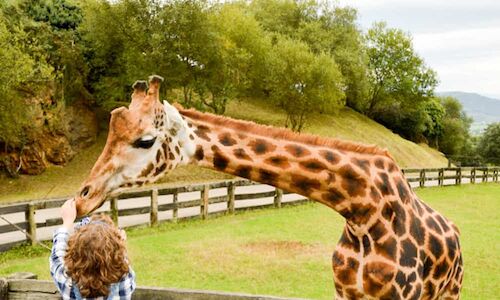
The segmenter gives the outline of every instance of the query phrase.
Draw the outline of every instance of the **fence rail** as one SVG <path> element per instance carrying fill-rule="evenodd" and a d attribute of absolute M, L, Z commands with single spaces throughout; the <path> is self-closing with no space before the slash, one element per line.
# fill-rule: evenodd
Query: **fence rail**
<path fill-rule="evenodd" d="M 262 295 L 254 295 L 238 293 L 223 292 L 169 288 L 149 287 L 138 286 L 132 296 L 132 300 L 154 300 L 159 299 L 180 300 L 184 299 L 199 300 L 290 300 L 294 300 L 291 298 L 285 298 Z M 0 278 L 0 299 L 5 300 L 28 300 L 32 299 L 55 300 L 60 300 L 61 297 L 53 282 L 45 280 L 36 280 L 36 275 L 28 273 L 22 273 L 22 274 L 10 276 L 6 278 Z"/>
<path fill-rule="evenodd" d="M 128 227 L 147 224 L 154 226 L 163 221 L 175 221 L 179 219 L 197 217 L 205 219 L 212 214 L 232 214 L 237 210 L 253 208 L 272 207 L 279 208 L 283 205 L 302 203 L 309 200 L 301 196 L 267 186 L 266 191 L 259 189 L 249 192 L 240 192 L 236 189 L 259 185 L 248 180 L 229 180 L 215 183 L 173 187 L 158 187 L 129 190 L 109 197 L 109 206 L 98 210 L 108 212 L 116 223 L 121 219 L 137 216 L 142 216 L 142 221 L 126 224 L 120 227 Z M 0 206 L 0 215 L 10 221 L 13 225 L 0 221 L 0 252 L 5 251 L 19 244 L 27 241 L 34 245 L 41 240 L 47 240 L 51 238 L 51 234 L 46 230 L 63 223 L 58 214 L 58 209 L 67 198 L 40 200 L 3 206 Z M 499 182 L 500 167 L 494 167 L 466 168 L 453 168 L 403 169 L 404 174 L 412 187 L 455 185 L 467 183 L 490 182 Z M 137 198 L 143 199 L 137 204 L 124 203 Z M 181 200 L 181 196 L 190 194 L 191 198 Z M 26 231 L 26 235 L 20 233 L 17 227 Z M 187 214 L 179 214 L 184 210 L 192 210 Z M 45 229 L 45 237 L 37 234 Z M 212 195 L 210 193 L 218 190 L 220 195 Z M 165 213 L 171 214 L 165 217 Z"/>

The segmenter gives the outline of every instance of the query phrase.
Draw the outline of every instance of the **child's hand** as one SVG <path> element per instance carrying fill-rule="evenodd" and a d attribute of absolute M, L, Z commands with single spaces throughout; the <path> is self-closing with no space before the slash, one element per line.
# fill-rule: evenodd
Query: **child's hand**
<path fill-rule="evenodd" d="M 77 213 L 76 209 L 75 200 L 73 199 L 69 199 L 62 205 L 61 210 L 61 216 L 63 220 L 63 225 L 66 229 L 71 230 L 73 226 L 74 221 L 75 221 Z"/>

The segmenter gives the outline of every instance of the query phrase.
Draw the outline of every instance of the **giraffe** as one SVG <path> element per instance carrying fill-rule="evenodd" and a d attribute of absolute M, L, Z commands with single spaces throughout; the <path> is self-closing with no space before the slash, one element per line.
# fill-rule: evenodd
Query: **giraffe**
<path fill-rule="evenodd" d="M 328 206 L 345 218 L 345 226 L 332 258 L 336 299 L 459 299 L 463 272 L 458 229 L 452 222 L 420 200 L 407 183 L 402 172 L 388 152 L 377 147 L 303 134 L 200 112 L 160 102 L 158 94 L 161 77 L 151 76 L 148 90 L 146 81 L 137 81 L 133 86 L 134 90 L 129 108 L 117 108 L 111 114 L 109 132 L 105 147 L 75 198 L 78 215 L 85 215 L 99 207 L 111 191 L 124 187 L 137 186 L 154 181 L 179 165 L 192 164 L 217 170 L 300 194 Z"/>

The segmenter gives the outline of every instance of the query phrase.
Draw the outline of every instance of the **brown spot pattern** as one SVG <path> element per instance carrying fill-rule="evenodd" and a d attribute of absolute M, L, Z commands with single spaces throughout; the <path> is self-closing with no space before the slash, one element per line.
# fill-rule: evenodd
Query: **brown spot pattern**
<path fill-rule="evenodd" d="M 350 166 L 346 165 L 339 169 L 338 173 L 342 180 L 342 189 L 343 187 L 352 198 L 357 196 L 361 197 L 365 196 L 366 192 L 367 183 L 365 179 Z"/>
<path fill-rule="evenodd" d="M 203 125 L 199 125 L 194 131 L 195 135 L 202 139 L 210 142 L 211 140 L 208 134 L 209 134 L 210 131 L 208 127 Z"/>
<path fill-rule="evenodd" d="M 218 136 L 219 141 L 222 145 L 227 146 L 232 146 L 236 144 L 238 142 L 233 138 L 232 138 L 231 134 L 227 132 L 225 133 L 223 133 Z"/>
<path fill-rule="evenodd" d="M 320 153 L 320 155 L 325 158 L 328 162 L 332 164 L 338 164 L 336 163 L 340 162 L 340 156 L 329 150 L 322 150 L 318 152 Z"/>
<path fill-rule="evenodd" d="M 236 148 L 238 149 L 234 149 L 233 153 L 237 158 L 246 160 L 253 161 L 251 157 L 247 154 L 245 150 L 240 148 Z"/>
<path fill-rule="evenodd" d="M 305 176 L 296 174 L 292 174 L 291 188 L 297 190 L 301 193 L 305 195 L 311 194 L 310 193 L 314 190 L 315 190 L 319 189 L 321 185 L 319 181 Z"/>
<path fill-rule="evenodd" d="M 326 169 L 327 168 L 326 165 L 315 159 L 311 159 L 311 160 L 300 162 L 300 167 L 310 172 L 312 172 L 316 173 Z"/>
<path fill-rule="evenodd" d="M 276 149 L 276 145 L 273 144 L 263 139 L 256 139 L 251 141 L 248 145 L 252 150 L 255 154 L 260 155 L 270 152 L 274 151 Z"/>
<path fill-rule="evenodd" d="M 284 156 L 280 155 L 276 155 L 268 158 L 264 161 L 264 163 L 272 165 L 278 167 L 282 169 L 286 169 L 290 167 L 290 164 L 288 160 L 289 159 Z"/>
<path fill-rule="evenodd" d="M 312 153 L 309 150 L 302 146 L 295 144 L 289 144 L 285 146 L 285 150 L 291 154 L 295 157 L 300 157 L 298 158 L 309 155 Z"/>

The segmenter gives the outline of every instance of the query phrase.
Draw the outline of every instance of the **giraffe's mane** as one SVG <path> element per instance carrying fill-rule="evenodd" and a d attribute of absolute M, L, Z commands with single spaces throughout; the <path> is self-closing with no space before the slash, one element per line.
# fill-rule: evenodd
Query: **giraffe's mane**
<path fill-rule="evenodd" d="M 257 124 L 251 121 L 238 120 L 227 117 L 197 111 L 193 109 L 185 109 L 176 103 L 174 106 L 178 109 L 180 113 L 188 118 L 212 124 L 216 124 L 217 126 L 231 129 L 242 132 L 246 132 L 265 137 L 269 137 L 277 139 L 297 142 L 310 145 L 322 146 L 342 150 L 360 153 L 373 154 L 386 156 L 393 159 L 386 149 L 382 149 L 375 145 L 368 145 L 331 138 L 322 137 L 314 135 L 301 133 L 297 133 L 285 128 L 278 128 L 266 125 Z"/>

